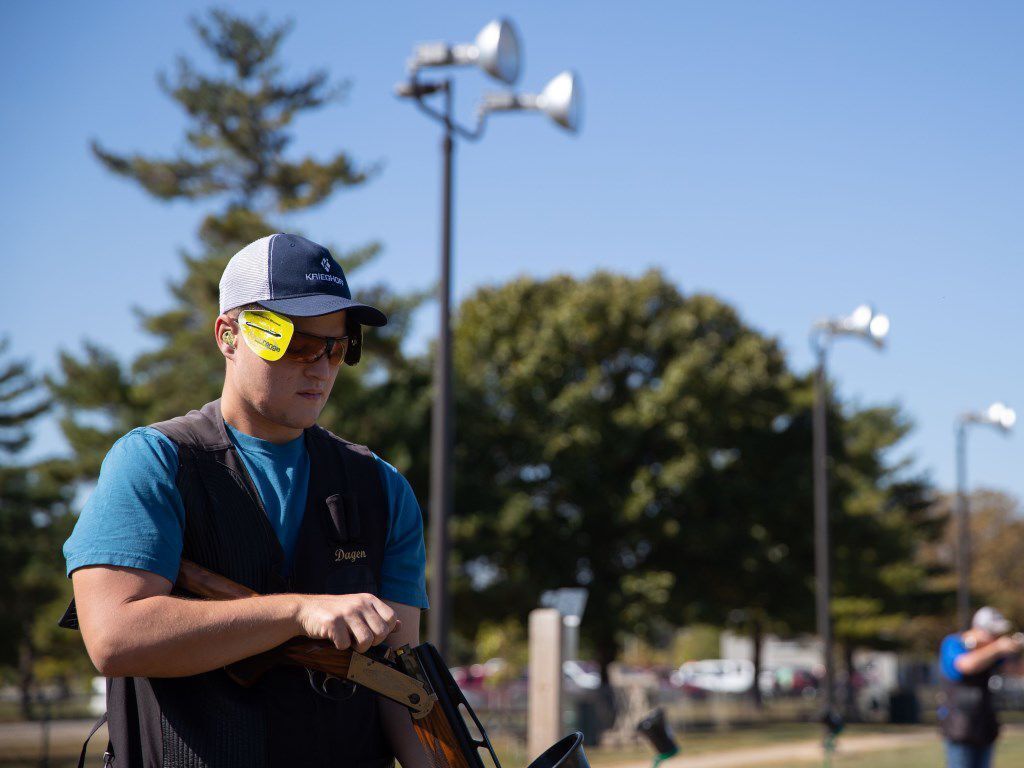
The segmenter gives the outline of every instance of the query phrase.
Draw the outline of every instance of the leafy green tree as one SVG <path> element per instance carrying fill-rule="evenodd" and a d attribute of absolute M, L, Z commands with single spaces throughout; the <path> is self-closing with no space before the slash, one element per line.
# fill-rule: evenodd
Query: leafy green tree
<path fill-rule="evenodd" d="M 454 539 L 458 562 L 457 623 L 524 613 L 535 606 L 543 589 L 582 584 L 590 593 L 582 634 L 604 669 L 616 656 L 624 631 L 644 637 L 697 618 L 721 618 L 724 606 L 743 605 L 742 582 L 735 576 L 775 543 L 765 539 L 757 521 L 777 509 L 760 484 L 788 437 L 774 426 L 788 406 L 789 375 L 778 344 L 743 323 L 734 310 L 708 295 L 684 296 L 658 271 L 635 279 L 601 272 L 587 279 L 522 280 L 478 291 L 460 306 L 454 340 L 458 426 Z"/>
<path fill-rule="evenodd" d="M 833 573 L 832 600 L 833 627 L 846 667 L 846 680 L 853 674 L 853 652 L 856 647 L 893 648 L 907 644 L 906 628 L 912 617 L 942 611 L 946 594 L 933 583 L 930 572 L 916 562 L 918 548 L 941 533 L 930 514 L 931 489 L 925 478 L 915 474 L 909 459 L 893 460 L 911 426 L 897 407 L 863 408 L 842 405 L 830 391 L 827 409 L 829 443 Z M 760 643 L 767 630 L 783 635 L 815 631 L 812 466 L 810 458 L 813 381 L 808 377 L 791 382 L 789 412 L 775 421 L 777 439 L 766 440 L 754 454 L 760 460 L 751 464 L 752 479 L 763 492 L 763 504 L 747 535 L 739 529 L 729 554 L 740 566 L 728 580 L 732 589 L 723 606 L 731 609 L 728 619 L 733 626 L 752 635 L 755 668 L 760 671 Z M 855 717 L 852 688 L 846 685 L 848 716 Z M 760 704 L 760 693 L 755 685 L 751 693 Z"/>
<path fill-rule="evenodd" d="M 292 127 L 297 117 L 344 98 L 349 83 L 332 84 L 325 70 L 295 79 L 285 76 L 278 49 L 292 24 L 272 24 L 217 10 L 191 23 L 216 65 L 208 75 L 187 59 L 179 59 L 174 75 L 160 75 L 159 85 L 185 112 L 189 121 L 183 152 L 162 157 L 117 153 L 93 141 L 93 153 L 106 168 L 133 181 L 159 200 L 212 200 L 223 206 L 203 219 L 198 232 L 200 253 L 182 253 L 186 275 L 171 287 L 173 305 L 163 311 L 135 308 L 144 330 L 155 338 L 155 347 L 125 365 L 110 351 L 89 343 L 81 353 L 62 351 L 59 373 L 48 381 L 62 412 L 61 427 L 75 455 L 77 478 L 93 479 L 109 446 L 131 428 L 185 413 L 221 395 L 224 364 L 211 336 L 217 314 L 219 277 L 232 254 L 249 242 L 279 229 L 282 216 L 319 205 L 336 191 L 359 188 L 376 172 L 376 165 L 361 165 L 343 151 L 324 159 L 292 152 Z M 412 310 L 422 302 L 425 294 L 397 295 L 382 284 L 363 288 L 359 295 L 381 307 L 391 318 L 388 326 L 367 336 L 367 354 L 358 369 L 342 368 L 335 392 L 344 392 L 344 404 L 334 398 L 326 407 L 319 423 L 371 446 L 404 468 L 426 475 L 424 455 L 416 442 L 426 431 L 428 373 L 425 364 L 408 361 L 400 351 Z M 331 248 L 349 273 L 379 255 L 379 244 L 371 243 L 346 252 Z"/>
<path fill-rule="evenodd" d="M 708 295 L 684 296 L 657 271 L 635 279 L 602 273 L 583 279 L 522 280 L 477 291 L 459 309 L 455 338 L 458 420 L 455 543 L 457 559 L 457 624 L 526 614 L 544 589 L 581 584 L 591 590 L 582 636 L 603 667 L 615 657 L 624 633 L 650 639 L 669 636 L 668 628 L 699 620 L 749 631 L 757 649 L 765 632 L 812 632 L 815 625 L 811 442 L 812 382 L 792 375 L 776 342 L 744 324 L 734 310 Z M 931 588 L 928 571 L 914 565 L 915 547 L 938 531 L 927 515 L 928 485 L 907 463 L 891 461 L 910 427 L 896 408 L 857 409 L 829 403 L 837 636 L 849 654 L 856 645 L 891 646 L 904 640 L 897 630 L 914 611 L 941 610 L 942 597 Z"/>
<path fill-rule="evenodd" d="M 892 460 L 912 426 L 897 407 L 877 407 L 858 410 L 834 408 L 832 418 L 838 423 L 830 450 L 833 471 L 830 489 L 833 503 L 834 581 L 833 615 L 835 634 L 845 662 L 847 680 L 853 679 L 853 651 L 857 647 L 885 649 L 906 646 L 905 626 L 913 616 L 942 614 L 948 594 L 934 585 L 927 570 L 917 560 L 917 550 L 924 542 L 936 540 L 943 532 L 930 513 L 933 492 L 926 478 L 914 473 L 910 459 Z M 857 717 L 852 686 L 845 685 L 847 717 Z"/>
<path fill-rule="evenodd" d="M 60 546 L 68 530 L 68 500 L 65 475 L 61 461 L 43 461 L 31 466 L 13 463 L 31 441 L 31 428 L 50 406 L 48 399 L 39 397 L 40 385 L 24 361 L 4 360 L 9 342 L 4 338 L 0 343 L 0 498 L 0 668 L 15 676 L 19 692 L 22 717 L 31 718 L 37 666 L 43 654 L 35 632 L 35 624 L 40 606 L 57 599 L 65 588 Z"/>

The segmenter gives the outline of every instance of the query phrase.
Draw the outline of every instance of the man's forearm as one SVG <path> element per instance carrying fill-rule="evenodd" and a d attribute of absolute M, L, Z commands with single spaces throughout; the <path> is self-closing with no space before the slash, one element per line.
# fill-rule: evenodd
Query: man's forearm
<path fill-rule="evenodd" d="M 280 594 L 219 601 L 187 599 L 168 595 L 151 596 L 125 603 L 117 613 L 117 626 L 102 632 L 89 652 L 100 673 L 110 677 L 138 676 L 151 677 L 174 677 L 192 675 L 212 670 L 272 648 L 303 632 L 297 620 L 298 595 Z"/>
<path fill-rule="evenodd" d="M 954 665 L 961 674 L 971 675 L 986 670 L 1003 656 L 998 646 L 993 643 L 982 648 L 968 652 L 955 660 Z"/>

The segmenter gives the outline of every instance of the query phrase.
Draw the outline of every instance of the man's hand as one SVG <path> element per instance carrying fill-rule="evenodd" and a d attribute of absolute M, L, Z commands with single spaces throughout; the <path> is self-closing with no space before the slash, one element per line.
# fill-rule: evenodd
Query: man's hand
<path fill-rule="evenodd" d="M 304 635 L 313 638 L 330 640 L 338 649 L 344 650 L 351 647 L 362 654 L 372 646 L 383 643 L 388 636 L 399 629 L 401 623 L 393 609 L 381 599 L 369 594 L 348 595 L 302 595 L 298 615 L 298 622 Z"/>
<path fill-rule="evenodd" d="M 998 638 L 995 643 L 1001 656 L 1006 657 L 1017 655 L 1024 651 L 1024 635 L 1019 634 L 1007 635 Z"/>

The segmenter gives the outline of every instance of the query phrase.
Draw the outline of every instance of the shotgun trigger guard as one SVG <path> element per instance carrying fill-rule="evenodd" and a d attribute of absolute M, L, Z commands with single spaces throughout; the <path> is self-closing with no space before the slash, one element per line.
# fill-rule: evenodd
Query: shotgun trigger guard
<path fill-rule="evenodd" d="M 332 701 L 343 701 L 352 697 L 356 690 L 356 686 L 353 682 L 341 679 L 326 673 L 306 668 L 307 675 L 312 689 L 319 695 Z"/>

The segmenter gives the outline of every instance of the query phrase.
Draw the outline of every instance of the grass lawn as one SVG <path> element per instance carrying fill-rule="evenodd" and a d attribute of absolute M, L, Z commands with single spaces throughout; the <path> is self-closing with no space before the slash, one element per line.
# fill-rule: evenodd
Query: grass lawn
<path fill-rule="evenodd" d="M 914 746 L 849 755 L 837 755 L 832 762 L 833 768 L 941 768 L 944 764 L 942 744 L 935 726 L 852 725 L 844 732 L 844 736 L 921 733 L 935 736 Z M 760 746 L 776 746 L 790 742 L 816 741 L 821 738 L 821 726 L 809 723 L 782 724 L 717 733 L 684 734 L 678 738 L 681 748 L 680 755 L 672 762 L 682 768 L 686 765 L 686 756 L 704 755 L 738 749 L 748 749 Z M 643 748 L 610 750 L 587 747 L 587 756 L 593 768 L 608 768 L 651 761 L 651 750 Z M 994 768 L 1007 768 L 1024 765 L 1024 729 L 1006 729 L 998 744 Z M 503 744 L 498 753 L 504 768 L 524 768 L 527 764 L 527 757 L 521 748 Z M 795 763 L 781 762 L 776 765 L 812 766 L 822 764 L 804 761 Z"/>
<path fill-rule="evenodd" d="M 833 762 L 834 768 L 937 768 L 944 765 L 944 757 L 941 743 L 937 735 L 934 743 L 907 749 L 897 749 L 890 752 L 875 752 L 863 754 L 837 757 Z M 1024 766 L 1024 731 L 1006 731 L 997 744 L 997 750 L 993 763 L 995 768 L 1011 768 L 1015 766 Z"/>

